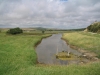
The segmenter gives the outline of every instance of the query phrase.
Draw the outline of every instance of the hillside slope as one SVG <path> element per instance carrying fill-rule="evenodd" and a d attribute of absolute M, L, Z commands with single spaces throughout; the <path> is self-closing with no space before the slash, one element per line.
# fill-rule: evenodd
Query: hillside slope
<path fill-rule="evenodd" d="M 95 22 L 93 23 L 89 26 L 87 28 L 88 31 L 96 33 L 100 33 L 100 22 Z"/>

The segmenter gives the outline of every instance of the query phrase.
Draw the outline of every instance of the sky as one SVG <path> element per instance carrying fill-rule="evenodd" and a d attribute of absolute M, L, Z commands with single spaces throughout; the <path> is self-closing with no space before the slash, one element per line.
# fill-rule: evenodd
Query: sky
<path fill-rule="evenodd" d="M 37 27 L 52 28 L 67 29 L 71 29 L 84 28 L 88 26 L 95 21 L 100 21 L 100 0 L 0 0 L 0 28 L 10 28 L 19 27 L 24 28 Z"/>

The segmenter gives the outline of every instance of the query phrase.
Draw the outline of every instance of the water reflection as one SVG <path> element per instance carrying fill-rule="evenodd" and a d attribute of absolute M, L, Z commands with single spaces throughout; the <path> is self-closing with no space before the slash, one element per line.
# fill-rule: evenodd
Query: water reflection
<path fill-rule="evenodd" d="M 70 50 L 70 52 L 76 55 L 80 55 L 82 54 L 77 51 L 70 48 L 69 49 L 65 41 L 61 39 L 62 35 L 60 34 L 55 34 L 50 37 L 42 40 L 42 42 L 37 46 L 36 51 L 38 59 L 39 64 L 40 63 L 49 64 L 55 64 L 66 65 L 70 63 L 76 63 L 76 65 L 79 61 L 78 62 L 77 58 L 74 60 L 64 60 L 56 59 L 57 46 L 58 48 L 58 52 L 66 51 Z"/>

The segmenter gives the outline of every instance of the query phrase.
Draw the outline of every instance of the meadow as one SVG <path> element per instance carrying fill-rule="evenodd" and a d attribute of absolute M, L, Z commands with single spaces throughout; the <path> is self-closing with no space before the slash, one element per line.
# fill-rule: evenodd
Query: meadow
<path fill-rule="evenodd" d="M 68 40 L 68 42 L 69 44 L 77 47 L 83 50 L 87 50 L 87 51 L 96 53 L 100 59 L 100 34 L 93 33 L 89 32 L 73 32 L 71 33 L 67 33 L 63 34 L 63 38 L 67 40 Z"/>
<path fill-rule="evenodd" d="M 37 43 L 37 42 L 41 41 L 41 39 L 45 37 L 50 36 L 50 34 L 41 34 L 41 37 L 39 33 L 39 35 L 32 35 L 24 34 L 12 35 L 8 35 L 4 33 L 0 33 L 0 75 L 100 75 L 100 71 L 99 73 L 100 67 L 100 63 L 98 62 L 89 64 L 77 65 L 66 65 L 62 66 L 58 65 L 49 65 L 37 64 L 37 56 L 35 50 L 35 46 Z M 73 39 L 71 39 L 73 41 L 76 39 L 77 35 L 75 34 L 83 35 L 85 37 L 91 38 L 95 38 L 99 40 L 99 35 L 98 35 L 91 37 L 92 35 L 85 33 L 65 33 L 67 34 L 63 34 L 65 35 L 69 34 L 71 36 L 66 36 L 65 38 L 71 43 L 69 44 L 73 44 L 70 40 L 70 39 L 71 37 Z M 74 43 L 76 43 L 81 40 L 78 40 Z M 85 47 L 81 45 L 84 49 Z M 72 37 L 74 36 L 75 38 L 73 38 Z M 79 47 L 78 44 L 77 46 Z M 70 37 L 70 38 L 68 38 L 69 37 Z"/>

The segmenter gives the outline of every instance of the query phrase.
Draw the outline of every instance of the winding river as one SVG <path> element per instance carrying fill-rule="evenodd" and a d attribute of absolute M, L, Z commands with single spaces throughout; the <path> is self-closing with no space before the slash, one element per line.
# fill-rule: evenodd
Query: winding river
<path fill-rule="evenodd" d="M 38 62 L 42 64 L 48 64 L 52 65 L 50 64 L 57 65 L 62 65 L 75 64 L 79 64 L 80 62 L 80 60 L 76 58 L 73 60 L 64 60 L 56 59 L 57 48 L 58 48 L 58 52 L 67 51 L 69 51 L 75 55 L 79 56 L 82 54 L 76 50 L 72 49 L 67 45 L 65 41 L 61 39 L 62 35 L 63 34 L 53 34 L 52 36 L 47 38 L 43 39 L 39 45 L 37 46 L 36 51 L 38 59 Z"/>

